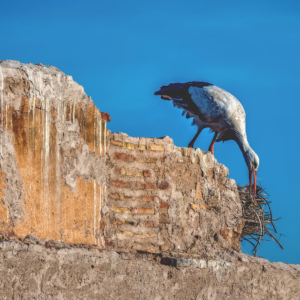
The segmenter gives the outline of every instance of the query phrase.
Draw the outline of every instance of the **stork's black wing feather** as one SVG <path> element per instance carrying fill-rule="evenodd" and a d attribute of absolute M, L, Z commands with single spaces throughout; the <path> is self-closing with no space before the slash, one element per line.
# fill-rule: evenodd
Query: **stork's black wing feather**
<path fill-rule="evenodd" d="M 202 82 L 192 81 L 194 82 L 180 83 L 172 83 L 167 86 L 162 86 L 159 91 L 158 91 L 153 94 L 157 95 L 161 95 L 161 98 L 165 100 L 172 100 L 174 105 L 183 109 L 184 109 L 187 114 L 186 117 L 189 118 L 195 115 L 199 117 L 202 121 L 207 122 L 206 118 L 201 112 L 199 108 L 192 99 L 188 89 L 192 86 L 202 88 L 206 86 L 211 86 L 212 84 L 206 82 Z"/>

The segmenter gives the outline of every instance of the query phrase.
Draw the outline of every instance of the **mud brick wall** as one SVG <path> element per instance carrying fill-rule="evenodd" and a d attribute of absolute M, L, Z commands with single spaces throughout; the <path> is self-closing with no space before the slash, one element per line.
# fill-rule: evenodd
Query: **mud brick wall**
<path fill-rule="evenodd" d="M 204 152 L 198 149 L 181 148 L 174 146 L 172 139 L 165 137 L 160 139 L 150 138 L 134 138 L 122 133 L 113 133 L 109 132 L 108 139 L 107 165 L 110 171 L 109 175 L 105 205 L 102 212 L 106 222 L 104 232 L 108 245 L 114 249 L 126 251 L 142 251 L 154 253 L 167 252 L 173 256 L 186 253 L 202 255 L 207 252 L 211 254 L 226 250 L 239 248 L 239 234 L 243 226 L 241 206 L 234 180 L 228 178 L 228 169 L 217 161 L 209 152 Z"/>

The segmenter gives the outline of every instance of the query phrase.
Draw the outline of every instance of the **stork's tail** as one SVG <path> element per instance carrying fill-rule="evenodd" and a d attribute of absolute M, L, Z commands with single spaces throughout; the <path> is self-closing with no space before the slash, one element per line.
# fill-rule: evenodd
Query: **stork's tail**
<path fill-rule="evenodd" d="M 160 95 L 161 97 L 161 99 L 170 101 L 171 99 L 172 101 L 172 97 L 168 95 L 169 91 L 167 87 L 168 86 L 162 86 L 160 90 L 155 92 L 154 95 Z"/>
<path fill-rule="evenodd" d="M 161 98 L 161 99 L 171 101 L 169 100 L 173 100 L 172 97 L 171 97 L 167 95 L 161 95 Z M 154 94 L 156 95 L 160 95 L 160 94 Z"/>
<path fill-rule="evenodd" d="M 159 91 L 157 91 L 153 94 L 156 95 L 161 95 L 161 98 L 165 100 L 171 100 L 174 98 L 181 98 L 182 89 L 187 88 L 187 86 L 186 84 L 178 83 L 173 83 L 166 86 L 162 86 Z"/>

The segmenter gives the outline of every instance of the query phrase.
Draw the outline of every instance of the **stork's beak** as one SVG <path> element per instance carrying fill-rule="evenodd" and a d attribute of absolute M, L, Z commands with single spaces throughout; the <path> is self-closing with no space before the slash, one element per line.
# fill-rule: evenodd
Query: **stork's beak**
<path fill-rule="evenodd" d="M 251 196 L 252 180 L 252 175 L 253 173 L 254 183 L 254 197 L 253 197 L 254 199 L 252 200 L 255 200 L 256 193 L 257 179 L 257 171 L 252 169 L 253 170 L 249 170 L 249 192 L 250 198 L 251 200 Z"/>

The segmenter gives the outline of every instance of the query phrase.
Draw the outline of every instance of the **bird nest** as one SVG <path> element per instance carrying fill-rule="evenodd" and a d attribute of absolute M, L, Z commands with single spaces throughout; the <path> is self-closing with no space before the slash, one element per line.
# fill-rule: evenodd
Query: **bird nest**
<path fill-rule="evenodd" d="M 249 243 L 253 246 L 252 254 L 255 256 L 257 255 L 257 248 L 261 243 L 262 241 L 270 239 L 274 241 L 283 249 L 282 245 L 278 239 L 282 235 L 276 231 L 275 222 L 281 218 L 273 218 L 270 204 L 271 202 L 267 200 L 269 196 L 261 185 L 257 185 L 256 198 L 254 202 L 249 196 L 249 185 L 244 186 L 238 186 L 239 195 L 242 203 L 243 217 L 245 224 L 240 238 L 241 242 L 247 241 Z"/>

